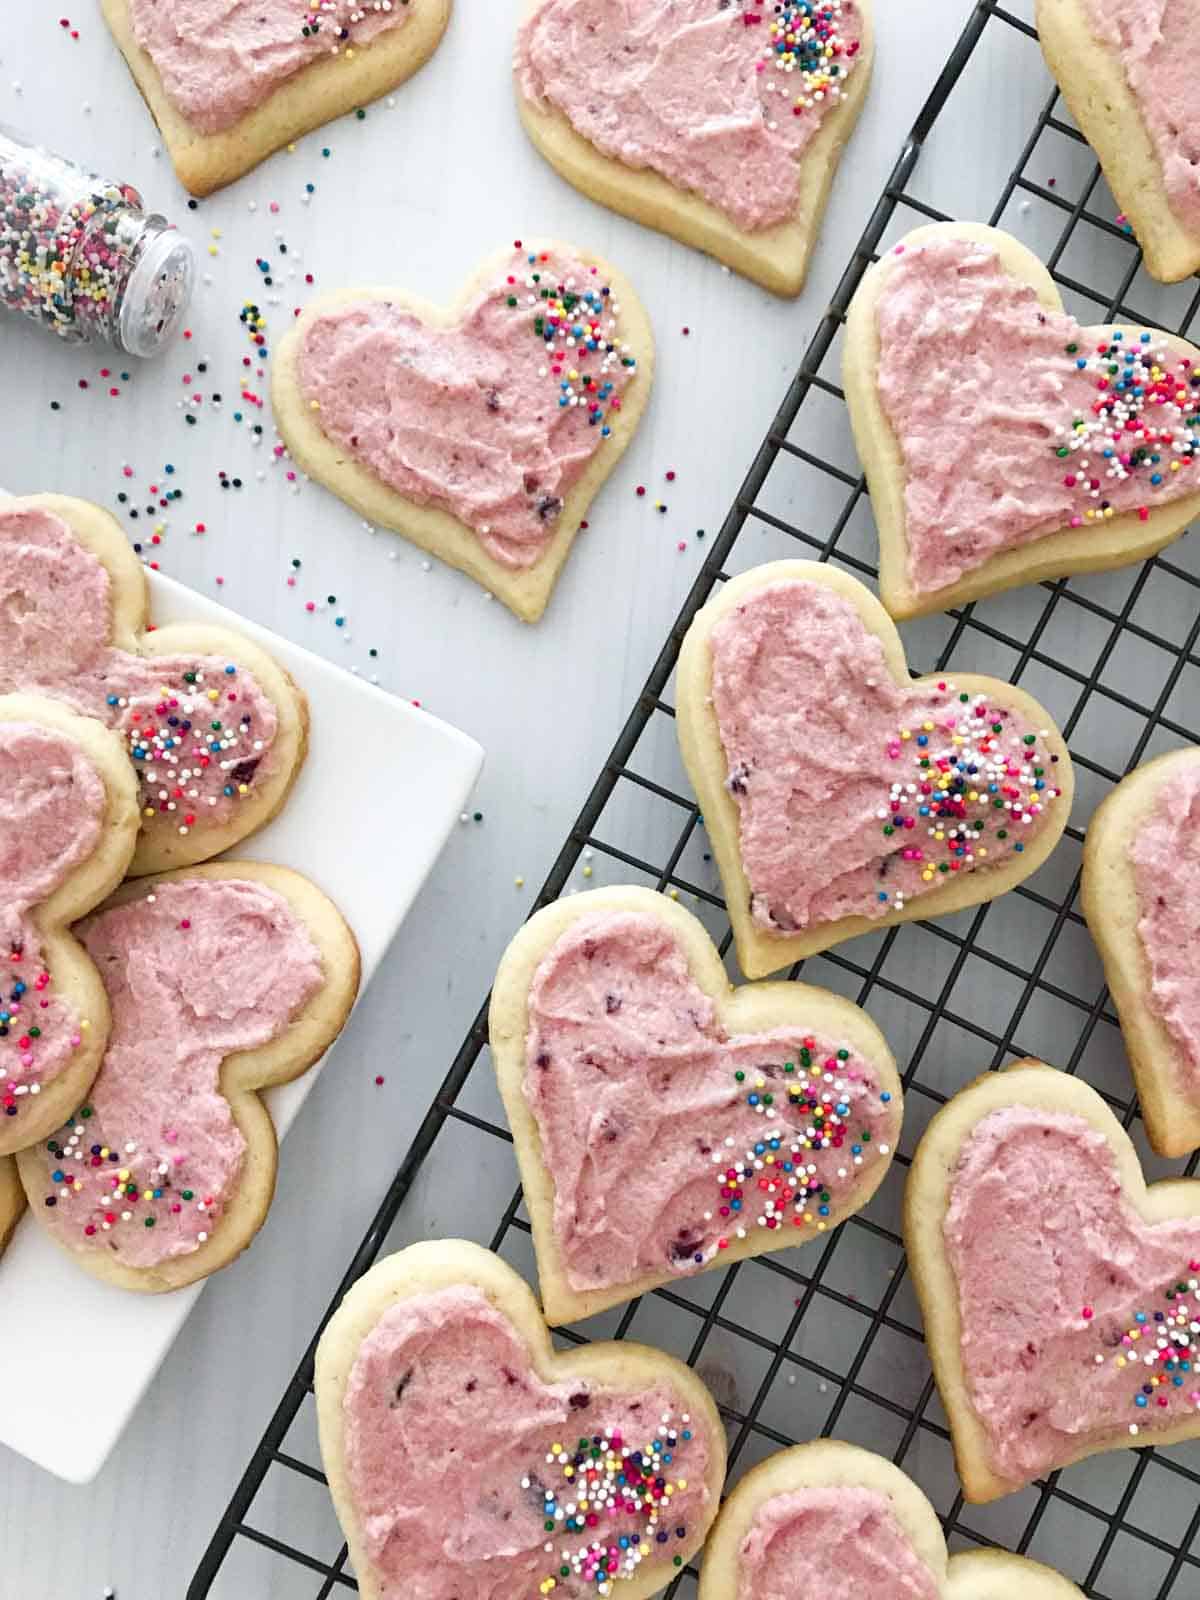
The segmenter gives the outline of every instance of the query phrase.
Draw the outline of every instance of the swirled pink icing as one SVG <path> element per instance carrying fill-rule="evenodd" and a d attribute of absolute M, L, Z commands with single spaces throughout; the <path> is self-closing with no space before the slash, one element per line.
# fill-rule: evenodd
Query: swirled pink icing
<path fill-rule="evenodd" d="M 232 660 L 200 655 L 135 655 L 113 646 L 111 578 L 106 567 L 73 534 L 62 518 L 47 509 L 0 505 L 0 692 L 43 693 L 113 727 L 124 738 L 139 778 L 141 807 L 174 817 L 182 834 L 229 821 L 244 794 L 273 770 L 273 745 L 278 726 L 277 708 L 250 672 Z"/>
<path fill-rule="evenodd" d="M 1146 1001 L 1162 1022 L 1176 1046 L 1184 1091 L 1194 1096 L 1200 1088 L 1200 760 L 1167 780 L 1131 842 L 1131 855 L 1139 915 L 1138 934 L 1149 967 L 1151 983 Z"/>
<path fill-rule="evenodd" d="M 711 633 L 712 699 L 729 773 L 727 786 L 738 807 L 740 848 L 756 924 L 769 933 L 785 934 L 851 916 L 882 917 L 961 872 L 986 871 L 1022 852 L 1060 796 L 1046 734 L 997 699 L 962 695 L 949 679 L 902 687 L 892 676 L 880 644 L 850 602 L 817 581 L 787 580 L 763 585 L 720 620 Z"/>
<path fill-rule="evenodd" d="M 1162 165 L 1164 184 L 1173 210 L 1186 229 L 1200 234 L 1200 98 L 1195 87 L 1200 79 L 1200 15 L 1195 0 L 1085 0 L 1085 11 L 1093 33 L 1118 55 L 1127 82 Z"/>
<path fill-rule="evenodd" d="M 509 1600 L 538 1593 L 547 1576 L 556 1578 L 554 1594 L 573 1600 L 596 1594 L 596 1582 L 581 1575 L 588 1547 L 614 1548 L 624 1568 L 634 1571 L 639 1550 L 660 1560 L 714 1510 L 705 1475 L 712 1448 L 703 1420 L 691 1417 L 669 1383 L 639 1391 L 569 1373 L 549 1383 L 534 1368 L 525 1342 L 479 1288 L 467 1283 L 406 1297 L 386 1310 L 360 1345 L 346 1385 L 342 1411 L 349 1488 L 382 1600 Z M 675 1486 L 666 1516 L 630 1509 L 652 1495 L 646 1481 L 660 1475 Z M 592 1469 L 611 1482 L 614 1458 L 626 1474 L 627 1491 L 615 1488 L 616 1510 L 606 1510 Z M 584 1492 L 594 1495 L 600 1514 L 576 1530 L 569 1511 Z M 552 1550 L 547 1544 L 546 1521 L 556 1522 Z M 590 1457 L 593 1437 L 603 1446 L 599 1458 Z M 584 1461 L 576 1447 L 582 1436 L 590 1453 Z M 623 1553 L 616 1546 L 622 1534 L 632 1541 Z"/>
<path fill-rule="evenodd" d="M 635 378 L 638 354 L 622 338 L 619 302 L 595 267 L 560 253 L 518 251 L 470 296 L 452 326 L 435 325 L 398 303 L 369 299 L 332 306 L 307 326 L 297 364 L 303 399 L 316 410 L 320 429 L 377 478 L 407 499 L 448 512 L 474 530 L 487 553 L 509 569 L 535 565 L 556 530 L 566 496 L 605 441 L 628 385 Z"/>
<path fill-rule="evenodd" d="M 344 51 L 352 59 L 353 51 L 405 22 L 424 0 L 407 0 L 127 0 L 136 42 L 152 59 L 171 103 L 197 131 L 210 135 L 223 132 L 269 98 L 273 91 L 308 65 Z"/>
<path fill-rule="evenodd" d="M 844 1209 L 866 1177 L 874 1182 L 897 1137 L 901 1112 L 870 1063 L 838 1041 L 797 1028 L 731 1035 L 713 1002 L 692 977 L 684 950 L 663 920 L 645 912 L 599 912 L 578 918 L 544 955 L 529 992 L 524 1093 L 538 1126 L 543 1158 L 554 1184 L 554 1232 L 572 1288 L 586 1290 L 626 1283 L 650 1273 L 684 1275 L 700 1269 L 737 1239 L 779 1231 L 798 1243 L 825 1229 L 832 1208 Z M 765 1175 L 757 1146 L 765 1140 L 779 1173 Z"/>
<path fill-rule="evenodd" d="M 955 582 L 1001 552 L 1022 548 L 1060 530 L 1100 525 L 1112 514 L 1142 513 L 1196 490 L 1200 427 L 1196 422 L 1200 377 L 1156 332 L 1085 329 L 1067 314 L 1046 309 L 1030 284 L 1012 276 L 987 244 L 939 236 L 889 255 L 877 309 L 879 343 L 878 396 L 903 458 L 908 577 L 915 591 L 928 594 Z"/>
<path fill-rule="evenodd" d="M 1200 1316 L 1200 1222 L 1190 1218 L 1147 1224 L 1125 1196 L 1109 1141 L 1078 1116 L 1017 1105 L 993 1111 L 979 1121 L 963 1145 L 951 1181 L 942 1235 L 957 1287 L 962 1326 L 961 1359 L 972 1410 L 985 1432 L 992 1470 L 1015 1488 L 1064 1463 L 1088 1447 L 1120 1444 L 1195 1416 L 1200 1406 L 1195 1325 Z"/>
<path fill-rule="evenodd" d="M 863 36 L 863 18 L 855 0 L 791 0 L 783 7 L 749 0 L 675 0 L 666 8 L 657 0 L 545 0 L 518 32 L 514 66 L 522 95 L 530 101 L 555 109 L 600 152 L 633 168 L 649 168 L 715 206 L 744 231 L 758 231 L 789 220 L 797 208 L 797 166 L 855 66 Z"/>
<path fill-rule="evenodd" d="M 126 1267 L 149 1267 L 196 1250 L 217 1229 L 241 1178 L 246 1144 L 221 1088 L 221 1063 L 235 1052 L 256 1049 L 278 1038 L 324 982 L 321 958 L 306 927 L 281 894 L 253 880 L 187 878 L 153 884 L 145 895 L 93 915 L 77 929 L 104 982 L 113 1014 L 109 1045 L 86 1105 L 51 1143 L 46 1155 L 45 1223 L 69 1248 L 108 1251 Z"/>
<path fill-rule="evenodd" d="M 916 1552 L 884 1495 L 862 1487 L 843 1486 L 823 1488 L 815 1487 L 774 1495 L 759 1506 L 738 1551 L 737 1600 L 795 1600 L 798 1595 L 810 1595 L 828 1600 L 940 1600 L 943 1585 Z"/>
<path fill-rule="evenodd" d="M 65 734 L 32 723 L 0 722 L 0 943 L 6 970 L 0 982 L 0 1109 L 6 1120 L 19 1118 L 22 1108 L 70 1064 L 85 1022 L 70 1004 L 57 998 L 36 915 L 37 909 L 98 846 L 107 808 L 105 782 L 77 744 Z"/>

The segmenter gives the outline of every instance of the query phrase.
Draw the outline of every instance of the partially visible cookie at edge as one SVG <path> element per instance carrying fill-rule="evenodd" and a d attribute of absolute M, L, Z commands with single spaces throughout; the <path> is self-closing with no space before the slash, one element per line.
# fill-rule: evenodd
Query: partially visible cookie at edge
<path fill-rule="evenodd" d="M 1135 769 L 1111 791 L 1092 817 L 1085 838 L 1081 901 L 1089 930 L 1101 955 L 1151 1144 L 1160 1155 L 1179 1158 L 1200 1147 L 1200 748 L 1193 747 L 1166 754 Z"/>
<path fill-rule="evenodd" d="M 1037 23 L 1043 52 L 1077 123 L 1096 154 L 1121 213 L 1130 220 L 1150 275 L 1166 283 L 1178 282 L 1200 269 L 1200 172 L 1195 161 L 1200 142 L 1200 18 L 1192 0 L 1169 0 L 1146 12 L 1116 0 L 1037 0 Z"/>
<path fill-rule="evenodd" d="M 244 175 L 272 153 L 300 136 L 395 89 L 421 67 L 437 49 L 449 19 L 452 0 L 399 0 L 396 5 L 342 3 L 332 12 L 283 0 L 192 1 L 189 15 L 179 16 L 179 0 L 101 0 L 103 15 L 164 140 L 180 181 L 193 195 L 204 196 Z M 264 59 L 262 32 L 269 31 L 270 65 Z M 251 33 L 241 12 L 252 8 Z M 226 48 L 221 52 L 222 29 L 228 33 Z"/>
<path fill-rule="evenodd" d="M 52 493 L 0 500 L 0 691 L 44 694 L 119 731 L 139 779 L 142 827 L 130 872 L 142 875 L 214 857 L 265 825 L 283 807 L 307 750 L 308 710 L 305 695 L 269 653 L 233 628 L 191 623 L 152 625 L 145 572 L 115 518 L 89 502 Z"/>

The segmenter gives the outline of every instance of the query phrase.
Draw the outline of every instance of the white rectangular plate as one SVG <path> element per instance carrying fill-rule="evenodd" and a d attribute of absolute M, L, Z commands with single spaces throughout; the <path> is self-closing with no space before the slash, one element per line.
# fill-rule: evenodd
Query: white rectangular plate
<path fill-rule="evenodd" d="M 363 988 L 373 974 L 443 846 L 478 776 L 484 753 L 472 738 L 158 574 L 151 574 L 151 616 L 156 623 L 183 621 L 222 624 L 258 640 L 290 672 L 309 699 L 311 718 L 309 757 L 282 813 L 265 830 L 236 846 L 230 855 L 287 865 L 305 873 L 331 894 L 354 931 L 361 950 Z M 22 1363 L 20 1381 L 6 1384 L 0 1414 L 0 1441 L 69 1482 L 86 1483 L 98 1473 L 200 1294 L 202 1284 L 159 1297 L 121 1291 L 82 1271 L 26 1216 L 0 1262 L 0 1305 L 5 1326 L 21 1328 L 21 1346 L 39 1357 Z M 286 1133 L 329 1055 L 298 1080 L 265 1093 L 280 1137 Z M 79 1427 L 79 1394 L 87 1394 L 87 1427 Z"/>

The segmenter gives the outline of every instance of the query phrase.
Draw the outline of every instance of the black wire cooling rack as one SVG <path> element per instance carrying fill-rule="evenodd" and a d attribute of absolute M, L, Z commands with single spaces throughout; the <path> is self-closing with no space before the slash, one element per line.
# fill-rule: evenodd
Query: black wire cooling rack
<path fill-rule="evenodd" d="M 910 1152 L 936 1106 L 983 1067 L 1032 1053 L 1088 1077 L 1140 1138 L 1116 1022 L 1077 905 L 1082 830 L 1075 825 L 1034 883 L 962 917 L 866 937 L 808 963 L 806 976 L 873 1009 L 905 1067 L 906 1127 L 896 1166 L 867 1211 L 821 1242 L 664 1288 L 586 1327 L 586 1336 L 637 1337 L 684 1355 L 711 1383 L 729 1428 L 733 1473 L 800 1439 L 832 1433 L 888 1453 L 920 1482 L 941 1512 L 952 1548 L 992 1542 L 1052 1562 L 1098 1600 L 1195 1600 L 1200 1594 L 1200 1447 L 1111 1453 L 984 1508 L 962 1502 L 903 1257 L 898 1204 Z M 812 555 L 873 578 L 874 533 L 837 380 L 845 310 L 869 263 L 901 233 L 999 194 L 991 216 L 1039 249 L 1077 317 L 1189 328 L 1200 306 L 1196 282 L 1169 291 L 1151 282 L 1121 224 L 1090 152 L 1048 84 L 1031 23 L 991 0 L 979 0 L 919 118 L 803 362 L 641 694 L 539 896 L 539 906 L 560 896 L 586 858 L 593 880 L 648 882 L 694 906 L 726 950 L 729 935 L 696 804 L 678 767 L 669 697 L 678 646 L 696 611 L 730 573 L 786 553 Z M 914 668 L 975 667 L 1023 683 L 1054 711 L 1073 751 L 1084 815 L 1134 764 L 1179 743 L 1200 742 L 1200 550 L 1187 538 L 1161 558 L 1114 575 L 1038 586 L 905 629 Z M 314 1337 L 221 1520 L 188 1590 L 188 1600 L 236 1596 L 266 1593 L 320 1600 L 355 1587 L 317 1463 L 312 1392 Z M 529 1230 L 487 1056 L 485 1004 L 472 1026 L 329 1309 L 387 1246 L 406 1242 L 404 1204 L 414 1187 L 443 1196 L 472 1174 L 466 1230 L 530 1273 Z M 1033 123 L 1019 151 L 995 151 L 995 172 L 962 172 L 963 199 L 925 194 L 920 159 L 925 146 L 984 114 L 995 93 L 1028 96 Z M 685 1571 L 667 1594 L 694 1597 L 695 1572 Z M 819 456 L 804 445 L 817 433 L 843 442 Z M 500 1173 L 492 1212 L 478 1174 Z M 1145 1155 L 1152 1174 L 1173 1170 Z"/>

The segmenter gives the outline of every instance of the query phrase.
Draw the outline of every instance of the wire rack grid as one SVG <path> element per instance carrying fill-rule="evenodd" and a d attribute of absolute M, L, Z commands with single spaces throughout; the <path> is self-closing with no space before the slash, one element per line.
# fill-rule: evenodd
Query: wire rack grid
<path fill-rule="evenodd" d="M 912 1148 L 936 1107 L 981 1069 L 1024 1054 L 1041 1056 L 1092 1081 L 1131 1129 L 1151 1177 L 1185 1169 L 1156 1161 L 1144 1145 L 1114 1015 L 1077 906 L 1082 820 L 1125 771 L 1165 749 L 1200 740 L 1200 550 L 1187 538 L 1162 557 L 1122 573 L 1030 588 L 906 628 L 910 659 L 923 670 L 972 666 L 1024 684 L 1054 712 L 1071 746 L 1081 789 L 1072 827 L 1051 861 L 1031 883 L 970 914 L 870 936 L 806 963 L 806 978 L 849 995 L 874 1013 L 905 1067 L 906 1128 L 895 1166 L 873 1203 L 824 1242 L 686 1280 L 559 1336 L 564 1342 L 630 1335 L 682 1355 L 709 1381 L 729 1428 L 732 1479 L 773 1450 L 819 1434 L 842 1436 L 888 1454 L 920 1482 L 941 1513 L 952 1549 L 992 1543 L 1054 1563 L 1096 1600 L 1193 1600 L 1200 1595 L 1200 1447 L 1109 1453 L 981 1509 L 962 1502 L 899 1234 L 900 1196 Z M 1047 260 L 1069 308 L 1084 321 L 1118 320 L 1188 330 L 1200 309 L 1200 289 L 1154 285 L 1119 222 L 1093 157 L 1047 82 L 1030 20 L 992 0 L 978 1 L 914 128 L 831 304 L 641 695 L 538 897 L 539 906 L 561 895 L 586 858 L 592 881 L 647 882 L 695 907 L 725 953 L 731 941 L 698 810 L 677 760 L 669 693 L 679 643 L 697 609 L 726 576 L 782 554 L 810 554 L 873 578 L 874 528 L 844 413 L 835 423 L 844 452 L 813 453 L 803 442 L 845 406 L 837 378 L 845 311 L 865 269 L 889 243 L 922 221 L 975 213 L 988 172 L 963 174 L 964 200 L 924 193 L 920 158 L 926 146 L 977 115 L 989 73 L 1000 71 L 1030 99 L 1031 127 L 1018 152 L 996 150 L 993 221 L 1015 230 Z M 437 1195 L 440 1230 L 480 1238 L 532 1277 L 529 1228 L 487 1056 L 486 1005 L 480 1010 L 329 1309 L 382 1252 L 424 1231 L 412 1215 Z M 188 1600 L 210 1596 L 269 1592 L 318 1600 L 356 1588 L 320 1473 L 312 1403 L 313 1339 L 218 1526 L 188 1590 Z M 696 1572 L 686 1569 L 667 1594 L 694 1597 Z"/>

